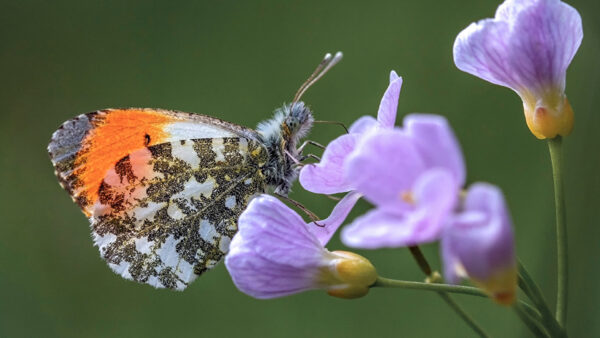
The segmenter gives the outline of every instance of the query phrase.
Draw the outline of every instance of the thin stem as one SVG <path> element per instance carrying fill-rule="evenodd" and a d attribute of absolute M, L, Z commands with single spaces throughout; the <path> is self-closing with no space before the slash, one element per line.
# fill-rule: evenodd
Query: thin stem
<path fill-rule="evenodd" d="M 543 323 L 552 337 L 566 337 L 566 333 L 562 327 L 558 324 L 546 302 L 541 291 L 535 282 L 531 277 L 521 262 L 519 262 L 519 286 L 523 291 L 531 300 L 539 311 Z"/>
<path fill-rule="evenodd" d="M 544 327 L 534 315 L 520 303 L 513 304 L 513 308 L 521 320 L 529 329 L 536 337 L 546 338 L 549 337 Z"/>
<path fill-rule="evenodd" d="M 474 319 L 469 316 L 449 295 L 444 292 L 437 292 L 443 300 L 462 318 L 464 322 L 468 325 L 481 337 L 490 337 L 474 320 Z"/>
<path fill-rule="evenodd" d="M 551 159 L 553 175 L 555 198 L 556 229 L 557 233 L 557 254 L 558 258 L 557 269 L 558 276 L 557 291 L 556 318 L 561 326 L 566 327 L 567 311 L 568 283 L 568 264 L 566 210 L 565 205 L 565 196 L 562 178 L 562 138 L 559 136 L 548 141 L 549 150 Z"/>
<path fill-rule="evenodd" d="M 449 303 L 446 293 L 464 294 L 468 295 L 489 298 L 486 294 L 478 288 L 465 286 L 436 283 L 429 283 L 397 280 L 378 276 L 376 282 L 370 287 L 378 287 L 397 288 L 430 291 L 435 291 L 464 319 L 472 327 L 472 320 L 451 298 L 450 300 L 453 304 Z M 525 302 L 519 300 L 517 305 L 534 318 L 540 319 L 540 314 L 532 306 Z M 472 328 L 476 331 L 480 331 L 476 329 Z M 466 316 L 469 320 L 465 319 Z"/>
<path fill-rule="evenodd" d="M 422 271 L 426 276 L 426 282 L 430 284 L 438 284 L 442 282 L 442 279 L 439 273 L 433 271 L 426 258 L 418 246 L 409 246 L 409 249 L 416 262 Z M 490 337 L 485 332 L 449 295 L 442 291 L 437 292 L 441 298 L 456 312 L 459 317 L 481 337 Z"/>
<path fill-rule="evenodd" d="M 418 246 L 409 246 L 409 249 L 413 257 L 419 266 L 422 271 L 427 277 L 431 277 L 432 273 L 433 273 L 431 268 L 427 260 Z"/>
<path fill-rule="evenodd" d="M 397 288 L 421 290 L 453 293 L 464 294 L 482 297 L 487 297 L 487 295 L 478 288 L 458 285 L 454 285 L 434 283 L 416 282 L 391 279 L 383 277 L 378 277 L 376 281 L 371 287 L 380 287 Z"/>

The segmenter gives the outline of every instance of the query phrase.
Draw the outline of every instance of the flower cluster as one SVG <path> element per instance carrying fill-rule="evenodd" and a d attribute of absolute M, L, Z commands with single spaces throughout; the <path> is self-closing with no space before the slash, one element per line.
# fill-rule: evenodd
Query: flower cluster
<path fill-rule="evenodd" d="M 245 293 L 258 298 L 278 297 L 312 289 L 325 289 L 331 295 L 347 298 L 364 296 L 377 278 L 375 269 L 366 258 L 348 252 L 327 250 L 324 246 L 345 219 L 359 198 L 363 197 L 375 207 L 351 222 L 341 230 L 341 241 L 348 247 L 366 249 L 412 247 L 431 242 L 439 242 L 445 280 L 457 284 L 464 278 L 469 279 L 498 303 L 508 305 L 515 301 L 517 272 L 511 216 L 500 188 L 488 183 L 474 183 L 467 187 L 465 163 L 459 143 L 447 120 L 440 115 L 410 114 L 403 118 L 402 127 L 396 127 L 397 105 L 403 80 L 392 70 L 388 87 L 382 98 L 376 118 L 365 115 L 351 125 L 348 132 L 328 144 L 319 163 L 304 165 L 298 179 L 305 190 L 321 194 L 348 193 L 337 205 L 329 218 L 317 223 L 305 223 L 300 216 L 273 197 L 264 195 L 254 199 L 239 219 L 239 232 L 232 241 L 226 264 L 235 284 Z M 495 18 L 474 23 L 459 34 L 454 45 L 454 60 L 460 69 L 492 82 L 514 89 L 523 100 L 527 124 L 537 138 L 550 138 L 567 135 L 573 127 L 573 112 L 564 92 L 566 70 L 582 39 L 581 20 L 576 10 L 558 0 L 507 0 L 499 7 Z"/>
<path fill-rule="evenodd" d="M 376 206 L 373 210 L 355 220 L 342 230 L 342 241 L 349 247 L 370 249 L 409 246 L 441 240 L 446 277 L 451 282 L 458 282 L 460 277 L 470 277 L 499 302 L 510 304 L 514 298 L 516 278 L 511 222 L 500 191 L 491 185 L 474 184 L 463 199 L 459 198 L 466 174 L 460 146 L 446 120 L 442 116 L 413 114 L 404 117 L 404 129 L 394 127 L 402 79 L 392 72 L 389 85 L 382 99 L 377 118 L 363 117 L 353 124 L 349 131 L 329 144 L 320 163 L 306 166 L 301 170 L 300 181 L 305 189 L 318 193 L 333 193 L 351 191 L 338 204 L 330 217 L 319 224 L 307 224 L 294 212 L 276 199 L 265 195 L 253 200 L 239 219 L 239 232 L 232 242 L 226 265 L 239 289 L 258 298 L 274 297 L 317 288 L 327 289 L 330 294 L 349 298 L 364 295 L 375 280 L 375 270 L 364 258 L 344 252 L 329 252 L 323 247 L 361 195 Z"/>

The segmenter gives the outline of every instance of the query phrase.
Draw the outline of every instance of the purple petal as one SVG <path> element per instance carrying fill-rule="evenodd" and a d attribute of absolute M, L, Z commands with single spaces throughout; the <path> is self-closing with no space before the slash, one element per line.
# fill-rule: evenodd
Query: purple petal
<path fill-rule="evenodd" d="M 276 198 L 269 195 L 262 195 L 253 199 L 239 218 L 238 224 L 240 236 L 244 238 L 244 243 L 251 248 L 258 255 L 265 259 L 275 263 L 283 264 L 299 268 L 318 264 L 326 251 L 317 239 L 309 230 L 303 219 L 295 212 Z"/>
<path fill-rule="evenodd" d="M 461 70 L 493 83 L 515 89 L 522 87 L 519 82 L 518 74 L 512 74 L 510 67 L 510 63 L 506 55 L 508 46 L 504 36 L 509 29 L 508 23 L 501 21 L 495 21 L 491 19 L 485 19 L 471 25 L 459 33 L 455 41 L 453 49 L 454 61 L 457 67 Z"/>
<path fill-rule="evenodd" d="M 249 245 L 245 242 L 243 237 L 238 233 L 231 242 L 230 251 L 225 259 L 225 265 L 229 272 L 236 287 L 243 292 L 255 298 L 271 298 L 284 296 L 320 287 L 315 282 L 314 271 L 285 264 L 281 264 L 265 258 L 255 253 Z"/>
<path fill-rule="evenodd" d="M 349 133 L 362 134 L 367 132 L 370 130 L 379 126 L 379 124 L 375 118 L 371 116 L 367 115 L 365 115 L 356 120 L 349 128 Z"/>
<path fill-rule="evenodd" d="M 466 176 L 465 164 L 460 146 L 453 132 L 446 119 L 439 115 L 417 114 L 406 115 L 403 121 L 404 127 L 407 133 L 411 136 L 421 155 L 424 160 L 426 166 L 431 168 L 440 167 L 449 170 L 454 176 L 459 186 L 463 186 L 465 182 Z"/>
<path fill-rule="evenodd" d="M 339 201 L 328 218 L 323 220 L 317 221 L 318 225 L 313 222 L 307 225 L 309 230 L 319 241 L 321 245 L 325 246 L 339 227 L 344 221 L 354 206 L 361 196 L 358 192 L 350 192 Z"/>
<path fill-rule="evenodd" d="M 440 244 L 440 249 L 442 258 L 443 270 L 444 277 L 445 281 L 451 284 L 458 284 L 463 278 L 467 278 L 466 271 L 465 273 L 462 265 L 452 249 L 450 242 L 446 240 L 442 240 Z"/>
<path fill-rule="evenodd" d="M 354 220 L 354 222 L 341 230 L 341 240 L 347 246 L 355 248 L 376 249 L 386 247 L 394 247 L 405 246 L 412 232 L 412 229 L 402 226 L 404 219 L 401 215 L 388 213 L 379 209 L 375 209 Z"/>
<path fill-rule="evenodd" d="M 410 190 L 414 181 L 424 168 L 424 164 L 411 139 L 399 129 L 380 129 L 371 132 L 363 137 L 347 160 L 345 166 L 346 178 L 356 190 L 360 192 L 369 200 L 378 205 L 390 204 L 400 206 L 402 193 Z"/>
<path fill-rule="evenodd" d="M 485 281 L 499 271 L 515 266 L 514 242 L 511 219 L 505 204 L 502 192 L 495 186 L 483 183 L 477 183 L 472 185 L 468 192 L 464 205 L 464 211 L 455 217 L 451 223 L 445 228 L 442 239 L 443 245 L 443 257 L 445 262 L 459 262 L 469 276 L 475 279 Z M 456 281 L 456 276 L 446 276 L 451 281 Z"/>
<path fill-rule="evenodd" d="M 386 209 L 376 209 L 357 219 L 353 223 L 342 230 L 341 237 L 344 244 L 351 247 L 370 249 L 416 245 L 437 240 L 446 222 L 447 216 L 455 204 L 458 192 L 452 175 L 448 172 L 441 170 L 432 170 L 423 174 L 417 181 L 413 190 L 416 205 L 412 209 L 399 212 Z"/>
<path fill-rule="evenodd" d="M 538 92 L 553 87 L 563 91 L 567 68 L 575 54 L 583 37 L 583 33 L 580 15 L 574 8 L 558 0 L 507 0 L 498 8 L 495 19 L 487 19 L 472 24 L 459 34 L 454 45 L 454 59 L 458 68 L 488 81 L 511 88 L 516 91 L 528 90 Z"/>
<path fill-rule="evenodd" d="M 390 76 L 390 81 L 389 85 L 382 98 L 377 115 L 377 119 L 380 125 L 381 126 L 387 128 L 393 128 L 395 124 L 396 120 L 397 109 L 399 96 L 401 90 L 402 82 L 402 78 L 397 75 L 395 71 L 391 71 Z"/>
<path fill-rule="evenodd" d="M 345 161 L 349 154 L 353 151 L 360 136 L 357 134 L 346 134 L 337 138 L 330 143 L 325 150 L 319 163 L 304 166 L 300 172 L 299 181 L 303 188 L 314 193 L 331 194 L 352 190 L 352 186 L 345 180 L 343 166 Z"/>

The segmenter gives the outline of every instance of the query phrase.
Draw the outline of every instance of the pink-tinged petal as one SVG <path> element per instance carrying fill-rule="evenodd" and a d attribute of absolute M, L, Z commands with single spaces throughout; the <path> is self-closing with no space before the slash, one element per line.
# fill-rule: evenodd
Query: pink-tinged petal
<path fill-rule="evenodd" d="M 365 115 L 356 120 L 350 127 L 349 130 L 350 133 L 360 134 L 365 133 L 374 128 L 378 127 L 379 125 L 378 121 L 373 117 L 368 115 Z"/>
<path fill-rule="evenodd" d="M 305 223 L 299 215 L 274 197 L 267 195 L 261 195 L 252 200 L 239 219 L 239 230 L 230 244 L 230 250 L 225 259 L 225 264 L 236 286 L 243 292 L 256 298 L 270 298 L 283 296 L 313 289 L 326 289 L 330 295 L 345 298 L 354 298 L 364 296 L 375 281 L 377 274 L 372 264 L 366 258 L 347 252 L 330 252 L 324 248 L 320 241 L 308 229 L 309 225 Z M 342 222 L 357 197 L 356 192 L 343 199 L 327 221 L 331 228 Z"/>
<path fill-rule="evenodd" d="M 368 249 L 375 249 L 387 247 L 397 247 L 406 245 L 412 233 L 412 229 L 403 226 L 404 219 L 401 215 L 388 213 L 379 209 L 375 209 L 354 220 L 353 223 L 343 228 L 341 232 L 341 239 L 344 244 L 349 247 Z"/>
<path fill-rule="evenodd" d="M 308 229 L 319 241 L 323 246 L 326 245 L 336 231 L 346 218 L 354 206 L 361 196 L 358 192 L 350 192 L 337 203 L 329 217 L 323 220 L 318 221 L 316 225 L 314 222 L 308 224 Z"/>
<path fill-rule="evenodd" d="M 415 183 L 413 199 L 414 207 L 400 212 L 384 208 L 378 208 L 357 219 L 350 225 L 344 228 L 341 233 L 342 242 L 347 246 L 368 249 L 374 249 L 388 247 L 392 248 L 426 243 L 439 239 L 441 231 L 446 223 L 447 216 L 455 205 L 458 191 L 452 175 L 448 172 L 441 170 L 432 170 L 423 174 Z"/>
<path fill-rule="evenodd" d="M 511 88 L 523 95 L 524 91 L 534 92 L 540 96 L 549 89 L 564 90 L 566 71 L 580 44 L 583 36 L 581 18 L 574 8 L 558 0 L 507 0 L 498 8 L 495 19 L 487 19 L 472 24 L 459 34 L 454 45 L 454 59 L 458 68 L 493 83 Z"/>
<path fill-rule="evenodd" d="M 457 203 L 459 192 L 459 188 L 454 177 L 450 171 L 437 168 L 426 171 L 422 174 L 415 183 L 413 188 L 414 200 L 417 209 L 427 215 L 427 222 L 421 222 L 420 227 L 415 227 L 414 240 L 416 244 L 438 240 L 443 227 L 447 224 L 447 219 Z"/>
<path fill-rule="evenodd" d="M 397 206 L 401 206 L 401 198 L 403 193 L 409 191 L 414 181 L 424 168 L 424 164 L 418 151 L 409 137 L 399 129 L 377 129 L 364 136 L 346 161 L 345 168 L 347 182 L 351 182 L 352 186 L 369 200 L 377 205 L 391 204 Z"/>
<path fill-rule="evenodd" d="M 501 191 L 493 185 L 482 183 L 475 183 L 469 189 L 463 207 L 462 212 L 455 216 L 445 228 L 442 237 L 442 256 L 445 266 L 446 278 L 451 282 L 455 283 L 462 277 L 467 276 L 490 294 L 499 302 L 503 304 L 510 304 L 514 299 L 514 294 L 516 287 L 516 256 L 514 250 L 514 238 L 510 216 Z"/>
<path fill-rule="evenodd" d="M 321 260 L 323 255 L 326 251 L 317 239 L 309 230 L 303 219 L 295 212 L 275 197 L 268 195 L 262 195 L 253 199 L 240 217 L 238 223 L 240 236 L 244 238 L 246 245 L 253 247 L 254 251 L 262 257 L 274 262 L 300 268 L 316 264 Z"/>
<path fill-rule="evenodd" d="M 509 47 L 514 54 L 511 60 L 511 66 L 522 73 L 525 86 L 529 88 L 537 88 L 543 92 L 550 84 L 558 85 L 560 90 L 564 91 L 566 75 L 566 71 L 581 43 L 583 36 L 581 17 L 575 9 L 562 1 L 554 0 L 538 0 L 532 2 L 530 6 L 523 6 L 523 1 L 511 1 L 502 6 L 509 7 L 512 3 L 520 9 L 512 11 L 499 9 L 503 12 L 509 13 L 508 22 L 513 23 Z"/>
<path fill-rule="evenodd" d="M 313 270 L 280 263 L 267 259 L 256 253 L 252 250 L 252 247 L 245 242 L 242 236 L 238 233 L 231 242 L 230 251 L 225 259 L 225 265 L 229 272 L 236 287 L 243 292 L 253 297 L 262 299 L 285 296 L 320 287 L 315 281 L 315 274 Z"/>
<path fill-rule="evenodd" d="M 452 129 L 445 118 L 439 115 L 419 114 L 410 114 L 405 117 L 403 121 L 404 127 L 407 133 L 411 136 L 421 155 L 427 167 L 432 168 L 438 167 L 446 169 L 453 173 L 456 181 L 459 186 L 463 186 L 466 178 L 466 172 L 464 160 L 460 146 Z"/>
<path fill-rule="evenodd" d="M 303 188 L 314 193 L 331 194 L 348 191 L 352 189 L 352 185 L 345 180 L 343 167 L 346 159 L 355 147 L 360 135 L 356 134 L 346 134 L 337 138 L 330 143 L 325 150 L 319 163 L 306 165 L 300 170 L 299 181 Z"/>
<path fill-rule="evenodd" d="M 377 116 L 377 119 L 381 127 L 388 128 L 393 128 L 396 122 L 396 118 L 399 95 L 401 90 L 402 82 L 402 78 L 397 75 L 395 71 L 391 71 L 390 76 L 390 83 L 381 100 Z"/>
<path fill-rule="evenodd" d="M 464 269 L 458 258 L 452 249 L 450 245 L 449 241 L 442 240 L 440 244 L 440 250 L 442 259 L 443 267 L 443 273 L 445 281 L 451 284 L 457 284 L 464 278 L 468 277 L 464 271 Z"/>
<path fill-rule="evenodd" d="M 477 23 L 473 23 L 459 33 L 455 41 L 453 49 L 454 61 L 457 67 L 461 70 L 481 78 L 492 83 L 514 89 L 519 86 L 519 79 L 518 74 L 514 74 L 510 68 L 510 63 L 507 57 L 507 43 L 504 37 L 510 28 L 507 23 L 503 21 L 495 21 L 491 19 L 484 19 Z"/>

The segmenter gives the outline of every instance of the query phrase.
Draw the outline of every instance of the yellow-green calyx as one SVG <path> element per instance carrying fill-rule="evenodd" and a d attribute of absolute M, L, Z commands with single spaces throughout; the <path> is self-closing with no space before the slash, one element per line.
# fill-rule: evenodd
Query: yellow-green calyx
<path fill-rule="evenodd" d="M 490 276 L 484 280 L 480 280 L 475 278 L 471 278 L 474 284 L 480 288 L 490 296 L 496 303 L 507 306 L 511 305 L 516 301 L 517 281 L 518 280 L 516 267 L 507 267 L 498 270 Z"/>
<path fill-rule="evenodd" d="M 355 253 L 344 251 L 336 251 L 332 252 L 331 263 L 327 267 L 323 269 L 320 282 L 324 284 L 329 295 L 341 298 L 351 299 L 361 297 L 367 294 L 370 286 L 376 281 L 377 277 L 376 270 L 369 260 Z"/>
<path fill-rule="evenodd" d="M 531 131 L 538 139 L 553 138 L 560 136 L 567 136 L 572 131 L 574 120 L 574 116 L 572 108 L 565 94 L 558 90 L 550 90 L 542 95 L 535 95 L 530 92 L 524 91 L 520 93 L 522 100 L 523 98 L 524 111 L 527 125 Z"/>

